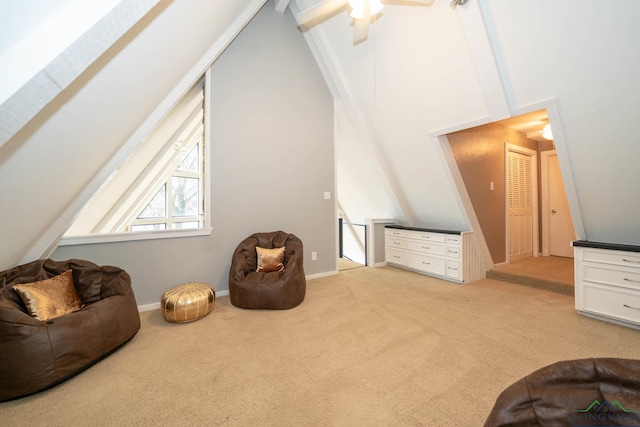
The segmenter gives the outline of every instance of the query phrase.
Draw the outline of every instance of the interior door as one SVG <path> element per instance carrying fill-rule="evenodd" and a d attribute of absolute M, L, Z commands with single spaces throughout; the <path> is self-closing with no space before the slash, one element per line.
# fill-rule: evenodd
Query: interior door
<path fill-rule="evenodd" d="M 507 211 L 507 246 L 509 262 L 533 256 L 533 209 L 532 156 L 508 149 L 506 153 Z"/>
<path fill-rule="evenodd" d="M 546 236 L 549 255 L 554 256 L 573 257 L 573 249 L 570 244 L 576 237 L 570 213 L 568 201 L 565 190 L 559 165 L 557 154 L 554 152 L 547 155 L 547 179 L 548 179 L 546 196 L 542 196 L 547 198 L 545 215 L 548 222 L 546 229 Z"/>

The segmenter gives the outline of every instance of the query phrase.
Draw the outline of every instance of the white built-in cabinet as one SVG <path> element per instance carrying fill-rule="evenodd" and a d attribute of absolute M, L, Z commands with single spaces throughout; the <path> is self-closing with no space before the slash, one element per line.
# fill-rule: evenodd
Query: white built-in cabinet
<path fill-rule="evenodd" d="M 471 232 L 464 232 L 409 228 L 393 225 L 387 225 L 385 229 L 385 252 L 387 264 L 408 269 L 459 283 L 463 283 L 483 278 L 485 271 L 483 266 L 479 269 L 471 237 Z"/>
<path fill-rule="evenodd" d="M 640 328 L 640 247 L 633 246 L 584 241 L 574 241 L 575 307 L 580 313 L 632 327 Z"/>

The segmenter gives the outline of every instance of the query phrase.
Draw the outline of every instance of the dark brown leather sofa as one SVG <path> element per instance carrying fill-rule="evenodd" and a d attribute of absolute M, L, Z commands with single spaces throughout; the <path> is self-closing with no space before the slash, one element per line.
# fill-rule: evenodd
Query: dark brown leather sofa
<path fill-rule="evenodd" d="M 538 370 L 517 381 L 502 392 L 497 399 L 495 405 L 485 423 L 485 427 L 563 426 L 640 426 L 640 360 L 609 358 L 586 359 L 561 361 Z"/>
<path fill-rule="evenodd" d="M 304 300 L 306 291 L 306 280 L 303 265 L 303 245 L 300 239 L 294 235 L 280 231 L 264 233 L 256 233 L 248 237 L 239 244 L 233 254 L 229 276 L 229 288 L 231 304 L 240 308 L 280 310 L 293 308 L 298 305 Z M 257 263 L 256 246 L 269 249 L 281 247 L 285 247 L 283 271 L 264 272 L 257 272 Z"/>
<path fill-rule="evenodd" d="M 0 401 L 6 401 L 41 391 L 68 379 L 110 354 L 130 340 L 140 328 L 140 319 L 129 275 L 122 269 L 110 266 L 101 266 L 82 260 L 55 261 L 48 259 L 31 262 L 0 273 Z M 11 288 L 14 284 L 29 283 L 57 276 L 72 268 L 74 285 L 84 307 L 78 311 L 44 322 L 30 316 L 17 292 Z"/>

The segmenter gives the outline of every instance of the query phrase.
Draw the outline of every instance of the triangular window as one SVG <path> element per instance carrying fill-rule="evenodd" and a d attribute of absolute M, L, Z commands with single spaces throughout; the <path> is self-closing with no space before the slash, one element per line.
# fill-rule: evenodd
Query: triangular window
<path fill-rule="evenodd" d="M 205 227 L 205 195 L 204 180 L 205 140 L 205 90 L 203 77 L 183 98 L 144 140 L 85 208 L 66 236 L 77 235 L 167 230 L 201 229 Z"/>

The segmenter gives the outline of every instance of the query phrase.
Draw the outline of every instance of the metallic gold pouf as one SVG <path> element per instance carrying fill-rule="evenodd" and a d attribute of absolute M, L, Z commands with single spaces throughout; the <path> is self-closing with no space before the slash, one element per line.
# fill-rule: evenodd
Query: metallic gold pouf
<path fill-rule="evenodd" d="M 190 282 L 172 288 L 163 293 L 161 300 L 161 309 L 164 317 L 167 321 L 175 323 L 182 323 L 194 321 L 202 318 L 208 314 L 213 310 L 215 301 L 215 292 L 212 287 L 204 283 Z"/>

